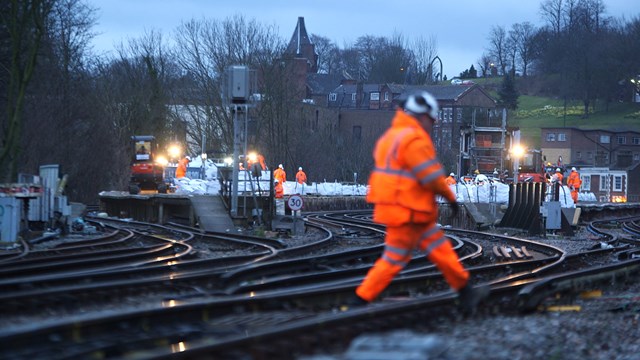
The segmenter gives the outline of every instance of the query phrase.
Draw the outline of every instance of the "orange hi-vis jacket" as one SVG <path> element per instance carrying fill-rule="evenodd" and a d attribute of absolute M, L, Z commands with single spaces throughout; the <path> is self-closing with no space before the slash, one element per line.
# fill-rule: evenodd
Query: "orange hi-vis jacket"
<path fill-rule="evenodd" d="M 286 173 L 283 169 L 278 167 L 278 168 L 275 169 L 273 174 L 275 179 L 279 180 L 280 183 L 283 184 L 286 182 Z"/>
<path fill-rule="evenodd" d="M 297 183 L 302 184 L 306 183 L 307 179 L 307 177 L 303 170 L 299 170 L 296 174 L 296 179 Z"/>
<path fill-rule="evenodd" d="M 407 114 L 403 110 L 398 110 L 392 122 L 391 126 L 378 141 L 374 150 L 375 167 L 369 179 L 370 190 L 367 195 L 367 201 L 374 204 L 374 221 L 390 226 L 397 226 L 408 223 L 424 223 L 437 221 L 437 210 L 436 195 L 441 195 L 450 202 L 455 202 L 456 198 L 446 182 L 443 168 L 437 159 L 435 149 L 429 135 L 414 117 Z"/>
<path fill-rule="evenodd" d="M 556 172 L 554 176 L 555 176 L 555 180 L 560 184 L 562 185 L 564 183 L 562 183 L 564 176 L 562 173 L 558 172 Z M 553 180 L 553 177 L 552 178 Z"/>
<path fill-rule="evenodd" d="M 454 177 L 450 176 L 445 179 L 445 180 L 448 186 L 449 185 L 456 185 L 457 183 L 457 182 Z"/>
<path fill-rule="evenodd" d="M 575 188 L 577 191 L 580 187 L 582 182 L 580 178 L 580 176 L 577 171 L 571 171 L 571 172 L 568 177 L 567 184 L 567 186 Z"/>
<path fill-rule="evenodd" d="M 186 176 L 186 174 L 187 166 L 189 162 L 186 157 L 180 160 L 176 169 L 175 177 L 178 178 L 182 178 Z"/>
<path fill-rule="evenodd" d="M 275 198 L 279 199 L 284 197 L 284 189 L 282 183 L 276 181 L 274 189 L 275 191 Z"/>

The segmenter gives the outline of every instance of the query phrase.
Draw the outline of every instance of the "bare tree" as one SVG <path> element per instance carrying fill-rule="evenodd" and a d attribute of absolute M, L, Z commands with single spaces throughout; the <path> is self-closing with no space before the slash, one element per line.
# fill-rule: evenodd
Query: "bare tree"
<path fill-rule="evenodd" d="M 175 32 L 176 47 L 174 57 L 185 74 L 189 77 L 190 83 L 175 100 L 177 104 L 183 104 L 183 110 L 188 121 L 187 131 L 190 137 L 199 141 L 203 133 L 207 134 L 207 144 L 203 147 L 229 153 L 233 148 L 233 115 L 225 104 L 223 90 L 225 70 L 232 65 L 246 65 L 259 73 L 259 92 L 273 97 L 271 90 L 265 87 L 270 86 L 265 79 L 274 73 L 270 72 L 280 66 L 279 60 L 284 49 L 284 42 L 276 33 L 275 28 L 262 26 L 254 20 L 248 22 L 243 16 L 235 16 L 222 21 L 202 20 L 198 21 L 194 20 L 181 24 Z M 260 118 L 253 120 L 256 130 L 262 135 L 260 128 L 264 125 L 264 121 L 284 121 L 285 117 L 275 115 L 268 119 Z M 256 137 L 250 146 L 256 147 Z M 270 101 L 267 95 L 262 102 Z M 287 109 L 281 106 L 280 111 Z"/>
<path fill-rule="evenodd" d="M 512 30 L 515 36 L 515 43 L 517 52 L 522 70 L 522 76 L 526 77 L 528 73 L 528 69 L 533 57 L 533 40 L 536 33 L 535 27 L 530 22 L 514 23 Z"/>
<path fill-rule="evenodd" d="M 315 46 L 315 50 L 318 55 L 318 73 L 332 74 L 336 72 L 339 60 L 339 50 L 336 44 L 327 38 L 319 35 L 311 34 L 311 41 Z"/>
<path fill-rule="evenodd" d="M 16 181 L 17 176 L 18 160 L 21 144 L 22 126 L 23 120 L 22 115 L 27 89 L 36 68 L 36 62 L 43 37 L 46 31 L 46 21 L 54 2 L 41 0 L 11 0 L 2 4 L 5 8 L 0 19 L 2 20 L 1 26 L 8 34 L 7 46 L 10 60 L 5 62 L 3 67 L 8 70 L 6 93 L 6 116 L 2 120 L 2 139 L 0 151 L 0 170 L 4 182 Z"/>
<path fill-rule="evenodd" d="M 482 54 L 482 55 L 477 61 L 482 77 L 492 76 L 491 71 L 493 65 L 494 65 L 493 61 L 491 57 L 485 53 Z"/>
<path fill-rule="evenodd" d="M 518 51 L 518 34 L 512 26 L 512 29 L 508 31 L 506 40 L 505 45 L 505 50 L 510 67 L 510 72 L 513 77 L 516 73 L 516 62 Z"/>
<path fill-rule="evenodd" d="M 437 49 L 437 40 L 435 36 L 426 38 L 420 36 L 412 42 L 412 46 L 410 49 L 412 52 L 415 65 L 414 78 L 416 84 L 430 84 L 434 83 L 436 79 L 441 78 L 443 74 L 440 73 L 442 69 L 440 67 L 441 63 L 436 62 L 438 54 Z"/>
<path fill-rule="evenodd" d="M 554 35 L 559 35 L 563 27 L 563 14 L 564 0 L 546 0 L 540 4 L 540 13 L 542 17 L 546 20 Z"/>
<path fill-rule="evenodd" d="M 489 40 L 489 46 L 488 50 L 491 57 L 496 60 L 502 75 L 506 74 L 506 70 L 508 63 L 507 36 L 506 32 L 504 28 L 500 26 L 493 26 L 490 33 Z"/>

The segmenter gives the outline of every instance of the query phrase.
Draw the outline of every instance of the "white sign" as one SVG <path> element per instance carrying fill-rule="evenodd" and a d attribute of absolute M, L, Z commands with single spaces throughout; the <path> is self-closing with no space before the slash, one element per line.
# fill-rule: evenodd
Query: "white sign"
<path fill-rule="evenodd" d="M 297 195 L 293 195 L 288 199 L 287 203 L 290 209 L 296 211 L 300 210 L 303 206 L 303 200 L 301 196 Z"/>

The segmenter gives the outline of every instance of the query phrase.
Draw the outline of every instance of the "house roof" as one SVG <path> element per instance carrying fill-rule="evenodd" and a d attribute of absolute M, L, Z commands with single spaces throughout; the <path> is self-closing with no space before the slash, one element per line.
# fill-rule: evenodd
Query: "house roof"
<path fill-rule="evenodd" d="M 332 74 L 328 74 L 310 73 L 307 74 L 306 83 L 312 94 L 323 94 L 325 95 L 329 93 L 339 85 L 344 78 L 342 75 Z"/>
<path fill-rule="evenodd" d="M 561 129 L 565 130 L 569 129 L 584 133 L 589 133 L 587 132 L 596 133 L 601 133 L 622 134 L 620 133 L 629 134 L 633 133 L 636 134 L 640 134 L 637 130 L 633 129 L 619 128 L 595 129 L 584 129 L 576 127 L 544 127 L 540 128 L 549 130 L 554 129 Z"/>
<path fill-rule="evenodd" d="M 432 94 L 438 101 L 445 102 L 453 102 L 457 101 L 466 94 L 472 91 L 480 91 L 485 94 L 488 98 L 493 99 L 483 88 L 477 85 L 468 86 L 460 85 L 439 85 L 423 86 L 411 85 L 389 84 L 385 84 L 392 92 L 394 99 L 402 99 L 412 93 L 420 91 L 426 91 Z M 333 90 L 334 93 L 352 93 L 356 92 L 356 85 L 341 85 Z M 363 84 L 363 92 L 379 91 L 381 86 L 377 84 Z"/>
<path fill-rule="evenodd" d="M 413 85 L 409 86 L 399 85 L 394 85 L 394 87 L 389 86 L 392 90 L 394 94 L 397 93 L 402 94 L 400 98 L 406 97 L 409 94 L 419 91 L 426 91 L 433 95 L 437 100 L 445 102 L 448 101 L 453 102 L 457 101 L 466 94 L 478 90 L 484 93 L 487 97 L 492 98 L 483 88 L 477 85 L 466 86 L 464 85 L 427 85 L 419 86 Z M 402 90 L 397 92 L 394 90 Z"/>
<path fill-rule="evenodd" d="M 298 17 L 298 21 L 295 29 L 291 39 L 284 53 L 296 55 L 302 55 L 302 50 L 303 46 L 308 45 L 313 45 L 307 33 L 304 21 L 304 17 Z"/>
<path fill-rule="evenodd" d="M 342 84 L 330 92 L 335 93 L 339 93 L 337 94 L 344 93 L 349 94 L 356 93 L 359 85 L 353 84 Z M 362 84 L 362 91 L 366 93 L 375 92 L 380 91 L 380 85 L 376 84 Z"/>

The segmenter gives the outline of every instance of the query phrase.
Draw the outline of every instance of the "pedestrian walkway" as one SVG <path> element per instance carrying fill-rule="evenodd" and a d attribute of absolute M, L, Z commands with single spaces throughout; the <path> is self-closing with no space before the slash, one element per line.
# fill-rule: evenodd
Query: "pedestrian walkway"
<path fill-rule="evenodd" d="M 225 207 L 219 195 L 197 195 L 190 198 L 195 214 L 198 223 L 200 228 L 206 231 L 221 232 L 225 232 L 235 228 L 234 224 Z"/>

